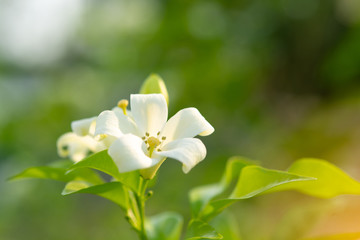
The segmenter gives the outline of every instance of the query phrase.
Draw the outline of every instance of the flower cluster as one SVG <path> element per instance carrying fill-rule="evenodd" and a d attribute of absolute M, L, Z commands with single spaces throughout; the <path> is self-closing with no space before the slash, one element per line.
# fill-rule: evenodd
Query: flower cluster
<path fill-rule="evenodd" d="M 212 133 L 214 129 L 196 108 L 187 108 L 181 110 L 168 120 L 168 109 L 165 97 L 161 94 L 131 94 L 130 101 L 131 110 L 127 110 L 128 104 L 128 100 L 123 100 L 119 101 L 118 106 L 110 110 L 103 111 L 98 117 L 90 118 L 76 121 L 72 123 L 72 133 L 67 133 L 60 137 L 58 141 L 58 151 L 61 156 L 68 156 L 76 162 L 87 156 L 88 152 L 97 152 L 108 148 L 108 153 L 114 161 L 120 172 L 126 172 L 144 169 L 153 169 L 150 173 L 154 173 L 164 160 L 169 157 L 180 161 L 183 165 L 183 170 L 186 174 L 197 164 L 205 158 L 206 154 L 206 149 L 202 141 L 194 137 L 198 135 L 202 136 L 206 136 Z M 147 177 L 152 178 L 151 174 Z"/>

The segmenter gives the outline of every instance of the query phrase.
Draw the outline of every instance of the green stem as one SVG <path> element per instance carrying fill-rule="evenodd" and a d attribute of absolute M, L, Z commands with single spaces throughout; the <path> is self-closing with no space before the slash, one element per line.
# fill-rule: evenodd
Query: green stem
<path fill-rule="evenodd" d="M 149 181 L 144 179 L 141 176 L 138 192 L 135 196 L 140 219 L 139 218 L 140 223 L 140 227 L 139 236 L 141 240 L 148 240 L 145 227 L 145 194 L 147 186 Z"/>

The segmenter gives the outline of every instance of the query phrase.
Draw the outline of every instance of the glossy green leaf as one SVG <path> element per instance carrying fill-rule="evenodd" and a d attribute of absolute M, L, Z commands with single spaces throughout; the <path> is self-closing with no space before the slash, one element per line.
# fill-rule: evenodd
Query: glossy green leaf
<path fill-rule="evenodd" d="M 181 235 L 183 224 L 183 218 L 180 214 L 173 212 L 165 212 L 151 217 L 147 219 L 146 225 L 146 229 L 148 234 L 149 240 L 179 240 Z"/>
<path fill-rule="evenodd" d="M 312 181 L 316 180 L 315 178 L 307 177 L 291 173 L 275 170 L 271 170 L 263 168 L 259 166 L 253 166 L 247 166 L 243 168 L 240 175 L 237 183 L 233 191 L 228 198 L 221 199 L 217 200 L 213 200 L 205 207 L 200 216 L 201 220 L 202 219 L 208 220 L 222 212 L 225 208 L 229 206 L 233 203 L 239 200 L 243 199 L 247 199 L 264 193 L 269 190 L 275 189 L 280 186 L 285 185 L 291 188 L 291 184 L 296 182 L 303 181 Z"/>
<path fill-rule="evenodd" d="M 206 221 L 217 215 L 227 207 L 238 200 L 250 198 L 262 194 L 288 190 L 296 190 L 312 196 L 323 198 L 328 198 L 343 194 L 360 194 L 360 184 L 334 165 L 322 160 L 314 159 L 302 159 L 297 161 L 286 171 L 269 170 L 255 165 L 247 165 L 240 167 L 238 171 L 233 171 L 231 176 L 230 171 L 226 171 L 224 176 L 230 175 L 226 179 L 238 178 L 238 182 L 228 198 L 213 199 L 218 196 L 230 185 L 225 183 L 230 182 L 223 180 L 218 184 L 198 188 L 191 192 L 190 199 L 192 202 L 194 218 L 198 218 Z"/>
<path fill-rule="evenodd" d="M 42 179 L 49 179 L 58 181 L 67 182 L 74 180 L 84 180 L 96 184 L 100 184 L 104 181 L 93 171 L 89 169 L 79 169 L 75 171 L 70 174 L 66 174 L 67 169 L 47 166 L 42 166 L 38 167 L 33 167 L 26 169 L 22 172 L 8 179 L 11 181 L 23 179 L 29 179 L 33 178 Z"/>
<path fill-rule="evenodd" d="M 135 191 L 139 190 L 138 189 L 140 177 L 138 171 L 136 171 L 125 173 L 120 173 L 112 158 L 108 155 L 107 150 L 102 151 L 92 155 L 75 164 L 68 169 L 69 173 L 77 169 L 86 168 L 90 168 L 98 170 L 103 172 L 113 177 L 118 181 L 131 188 Z"/>
<path fill-rule="evenodd" d="M 156 74 L 151 74 L 144 82 L 140 89 L 139 93 L 142 94 L 160 93 L 161 94 L 164 96 L 168 104 L 169 104 L 169 99 L 168 92 L 166 86 L 164 82 L 160 76 Z"/>
<path fill-rule="evenodd" d="M 192 220 L 189 225 L 187 230 L 186 239 L 185 237 L 186 240 L 205 239 L 223 239 L 223 236 L 217 232 L 214 228 L 207 223 L 203 221 L 199 220 Z"/>
<path fill-rule="evenodd" d="M 360 194 L 360 183 L 355 180 L 348 175 L 340 169 L 334 165 L 328 162 L 323 160 L 307 158 L 308 159 L 301 159 L 295 162 L 288 170 L 290 172 L 303 175 L 317 178 L 317 181 L 297 183 L 292 185 L 292 189 L 294 189 L 306 194 L 317 197 L 322 198 L 329 198 L 337 196 L 343 194 Z"/>
<path fill-rule="evenodd" d="M 93 185 L 87 182 L 83 181 L 70 181 L 65 187 L 61 195 L 69 195 L 77 193 L 85 193 L 97 195 L 101 197 L 105 198 L 115 203 L 125 210 L 128 209 L 129 204 L 128 201 L 128 193 L 123 184 L 119 182 L 110 182 L 98 185 Z"/>
<path fill-rule="evenodd" d="M 339 234 L 328 236 L 317 237 L 313 238 L 308 238 L 302 240 L 356 240 L 360 239 L 360 233 L 346 233 L 344 234 Z"/>

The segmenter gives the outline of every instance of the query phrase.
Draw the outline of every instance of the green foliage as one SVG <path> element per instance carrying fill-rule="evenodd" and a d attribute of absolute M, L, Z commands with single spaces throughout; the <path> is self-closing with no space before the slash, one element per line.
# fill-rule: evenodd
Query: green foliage
<path fill-rule="evenodd" d="M 216 216 L 226 208 L 239 200 L 253 197 L 262 194 L 287 190 L 296 190 L 315 197 L 328 198 L 343 194 L 360 194 L 360 184 L 351 178 L 342 171 L 333 165 L 322 160 L 314 159 L 302 159 L 297 161 L 286 171 L 271 170 L 258 166 L 250 164 L 242 159 L 235 158 L 230 160 L 227 165 L 224 175 L 220 183 L 196 188 L 190 192 L 190 198 L 194 219 L 201 219 L 207 221 Z M 237 179 L 237 182 L 229 197 L 220 197 L 231 185 L 232 179 Z"/>
<path fill-rule="evenodd" d="M 138 191 L 139 181 L 140 179 L 138 171 L 136 171 L 125 173 L 120 173 L 112 158 L 108 155 L 107 150 L 102 151 L 92 155 L 75 164 L 69 168 L 68 173 L 71 174 L 71 172 L 77 169 L 88 168 L 96 169 L 105 173 L 111 176 L 118 181 L 129 187 L 135 191 Z"/>
<path fill-rule="evenodd" d="M 144 82 L 140 89 L 139 93 L 141 94 L 145 94 L 158 93 L 162 94 L 165 98 L 168 104 L 169 104 L 169 97 L 167 89 L 165 84 L 163 80 L 159 75 L 155 74 L 151 74 Z"/>
<path fill-rule="evenodd" d="M 317 159 L 305 158 L 307 159 L 301 159 L 295 162 L 288 170 L 289 172 L 317 178 L 317 181 L 297 183 L 292 184 L 291 188 L 293 189 L 309 195 L 321 198 L 329 198 L 337 196 L 343 194 L 360 194 L 360 183 L 353 179 L 340 169 L 334 165 L 326 161 Z"/>
<path fill-rule="evenodd" d="M 215 229 L 211 226 L 205 222 L 200 220 L 192 220 L 189 224 L 187 231 L 186 240 L 205 239 L 222 239 L 223 237 L 221 234 L 217 233 Z"/>
<path fill-rule="evenodd" d="M 180 240 L 183 224 L 183 218 L 180 214 L 173 212 L 165 212 L 151 217 L 147 219 L 146 224 L 146 229 L 150 240 Z"/>
<path fill-rule="evenodd" d="M 118 182 L 110 182 L 98 185 L 93 185 L 87 182 L 83 181 L 70 181 L 65 187 L 61 195 L 69 195 L 77 193 L 85 193 L 97 195 L 101 197 L 105 198 L 113 202 L 118 205 L 123 209 L 126 210 L 129 208 L 129 204 L 128 199 L 129 199 L 127 190 L 124 187 L 122 183 Z"/>
<path fill-rule="evenodd" d="M 66 168 L 56 167 L 51 167 L 54 166 L 68 166 L 68 164 L 63 164 L 67 162 L 61 161 L 62 162 L 54 163 L 50 166 L 46 166 L 32 167 L 26 169 L 20 173 L 9 178 L 10 181 L 16 180 L 33 178 L 42 179 L 47 179 L 65 182 L 68 182 L 74 180 L 81 180 L 89 182 L 95 184 L 100 184 L 104 182 L 93 170 L 89 169 L 78 169 L 74 171 L 69 174 L 66 174 L 67 170 Z"/>

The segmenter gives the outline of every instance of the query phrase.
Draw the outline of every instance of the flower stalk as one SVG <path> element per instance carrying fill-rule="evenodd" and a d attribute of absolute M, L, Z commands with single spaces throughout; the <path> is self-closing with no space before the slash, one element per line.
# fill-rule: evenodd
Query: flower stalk
<path fill-rule="evenodd" d="M 138 230 L 139 238 L 142 240 L 148 240 L 145 224 L 145 203 L 147 199 L 147 198 L 145 195 L 149 180 L 140 177 L 140 180 L 138 192 L 139 193 L 135 194 L 135 198 L 139 215 L 139 232 Z"/>

